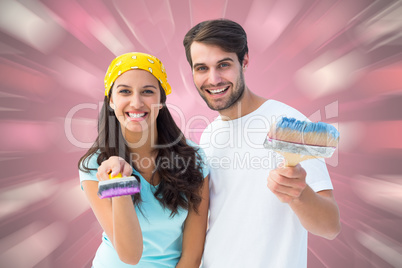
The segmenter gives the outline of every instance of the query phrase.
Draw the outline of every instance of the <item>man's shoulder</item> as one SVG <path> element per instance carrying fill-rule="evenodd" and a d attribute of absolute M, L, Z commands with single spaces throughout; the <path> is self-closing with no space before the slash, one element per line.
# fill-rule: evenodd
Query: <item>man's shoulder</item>
<path fill-rule="evenodd" d="M 278 100 L 270 99 L 269 99 L 263 103 L 262 107 L 266 109 L 270 109 L 276 111 L 274 110 L 291 109 L 296 109 L 287 104 Z"/>
<path fill-rule="evenodd" d="M 299 120 L 305 120 L 306 118 L 307 117 L 295 108 L 283 102 L 277 100 L 269 99 L 261 106 L 261 113 L 265 114 L 266 116 L 273 117 L 291 117 L 295 118 Z"/>
<path fill-rule="evenodd" d="M 203 149 L 206 143 L 207 145 L 210 139 L 210 135 L 215 131 L 221 127 L 222 119 L 219 115 L 218 117 L 214 118 L 214 120 L 208 124 L 204 130 L 203 130 L 201 135 L 200 138 L 199 146 Z"/>
<path fill-rule="evenodd" d="M 202 134 L 206 133 L 209 130 L 219 127 L 221 122 L 222 122 L 222 120 L 221 116 L 217 116 L 217 117 L 213 119 L 213 120 L 209 122 L 205 129 L 204 129 Z"/>

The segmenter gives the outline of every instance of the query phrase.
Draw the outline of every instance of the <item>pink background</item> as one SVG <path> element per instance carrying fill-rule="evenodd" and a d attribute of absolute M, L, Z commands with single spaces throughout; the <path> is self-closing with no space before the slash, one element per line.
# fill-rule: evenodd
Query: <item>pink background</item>
<path fill-rule="evenodd" d="M 103 95 L 103 76 L 109 63 L 116 55 L 131 51 L 140 51 L 154 54 L 164 62 L 173 91 L 167 98 L 173 115 L 187 136 L 198 142 L 201 129 L 218 114 L 209 110 L 194 88 L 190 68 L 185 58 L 182 40 L 188 29 L 202 20 L 223 17 L 235 20 L 243 25 L 249 37 L 250 63 L 245 75 L 247 84 L 251 90 L 262 96 L 284 102 L 296 108 L 314 120 L 331 123 L 341 131 L 339 148 L 328 164 L 341 214 L 343 228 L 341 234 L 332 242 L 310 235 L 308 267 L 390 267 L 402 265 L 402 164 L 402 143 L 399 136 L 402 132 L 402 36 L 402 1 L 346 0 L 254 0 L 250 1 L 218 0 L 165 1 L 39 0 L 30 1 L 2 0 L 0 4 L 0 160 L 1 170 L 0 203 L 0 262 L 2 267 L 88 267 L 100 241 L 101 230 L 79 186 L 77 162 L 96 136 L 96 121 Z"/>

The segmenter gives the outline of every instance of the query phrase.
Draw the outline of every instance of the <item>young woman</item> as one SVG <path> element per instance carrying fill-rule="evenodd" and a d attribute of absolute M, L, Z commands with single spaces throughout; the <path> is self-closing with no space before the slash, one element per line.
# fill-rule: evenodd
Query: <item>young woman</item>
<path fill-rule="evenodd" d="M 79 171 L 81 184 L 93 211 L 104 231 L 101 244 L 93 261 L 93 267 L 111 267 L 115 268 L 126 267 L 199 267 L 204 245 L 207 223 L 208 199 L 208 171 L 203 161 L 204 154 L 194 143 L 186 139 L 175 123 L 165 104 L 167 96 L 171 91 L 163 64 L 155 57 L 147 54 L 134 52 L 121 55 L 114 59 L 109 67 L 105 77 L 105 97 L 99 119 L 98 136 L 92 147 L 79 161 Z M 124 176 L 136 175 L 140 178 L 141 192 L 132 196 L 123 196 L 101 199 L 97 194 L 99 181 L 108 180 L 110 172 L 113 177 L 120 172 Z"/>

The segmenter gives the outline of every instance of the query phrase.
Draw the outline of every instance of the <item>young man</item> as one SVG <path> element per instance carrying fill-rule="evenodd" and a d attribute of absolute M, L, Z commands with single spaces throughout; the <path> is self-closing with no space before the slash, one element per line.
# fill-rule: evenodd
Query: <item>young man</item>
<path fill-rule="evenodd" d="M 210 108 L 219 112 L 220 116 L 206 128 L 201 137 L 200 144 L 204 149 L 210 164 L 210 216 L 202 266 L 207 268 L 244 267 L 307 267 L 307 232 L 329 239 L 334 239 L 340 231 L 339 211 L 332 192 L 333 187 L 324 161 L 315 159 L 305 161 L 295 167 L 278 168 L 278 155 L 263 148 L 263 144 L 270 125 L 273 121 L 281 116 L 293 117 L 303 121 L 307 119 L 300 112 L 278 101 L 268 100 L 253 93 L 246 85 L 243 74 L 249 62 L 246 32 L 240 25 L 230 20 L 221 19 L 202 22 L 189 30 L 183 41 L 188 61 L 192 69 L 194 83 L 199 93 Z"/>

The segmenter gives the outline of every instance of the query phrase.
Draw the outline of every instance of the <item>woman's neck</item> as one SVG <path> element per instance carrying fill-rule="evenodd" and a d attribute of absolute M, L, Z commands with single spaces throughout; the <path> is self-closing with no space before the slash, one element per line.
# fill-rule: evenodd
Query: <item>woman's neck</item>
<path fill-rule="evenodd" d="M 134 133 L 130 132 L 131 133 L 125 133 L 125 135 L 123 135 L 130 150 L 130 153 L 134 153 L 143 156 L 150 156 L 154 150 L 155 146 L 156 144 L 157 146 L 158 136 L 158 132 L 155 125 L 155 127 L 153 130 L 149 131 L 138 132 Z"/>

